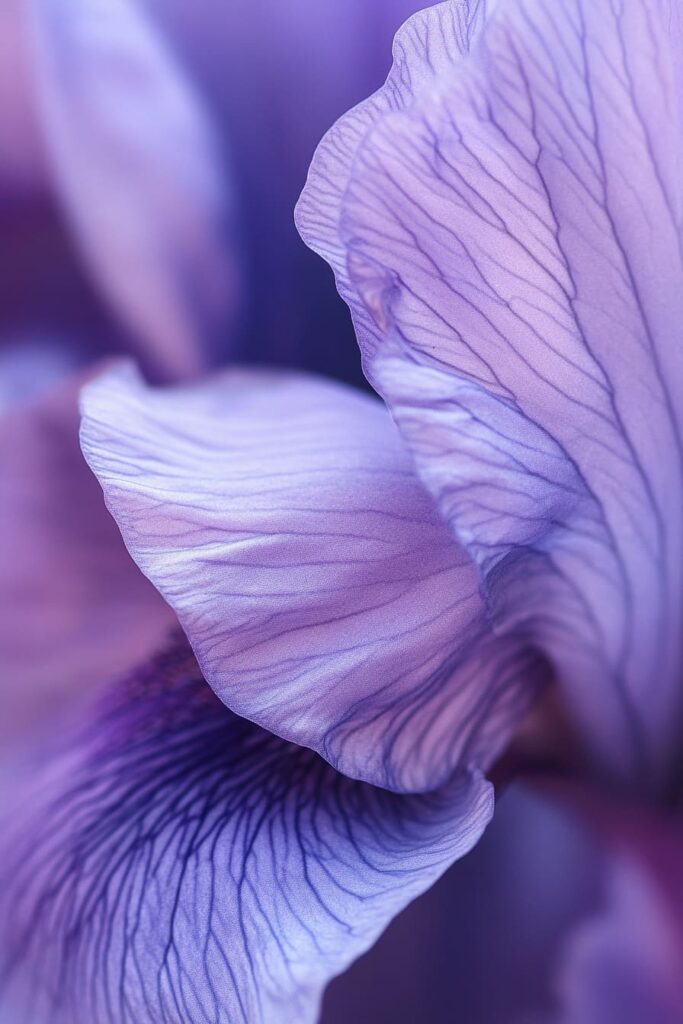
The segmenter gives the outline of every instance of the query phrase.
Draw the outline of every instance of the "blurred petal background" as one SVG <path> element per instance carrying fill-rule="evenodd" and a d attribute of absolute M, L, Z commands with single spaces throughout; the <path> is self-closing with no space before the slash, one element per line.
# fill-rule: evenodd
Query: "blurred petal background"
<path fill-rule="evenodd" d="M 165 606 L 130 560 L 78 447 L 78 391 L 90 366 L 108 356 L 131 353 L 152 381 L 181 379 L 227 361 L 269 362 L 303 367 L 361 383 L 360 360 L 349 317 L 324 264 L 300 241 L 292 215 L 315 146 L 329 123 L 382 82 L 388 68 L 393 33 L 416 3 L 314 3 L 298 0 L 275 6 L 268 2 L 120 4 L 114 17 L 103 3 L 9 0 L 0 13 L 0 99 L 5 143 L 0 150 L 0 410 L 23 404 L 2 422 L 3 534 L 8 555 L 0 573 L 0 631 L 4 670 L 15 679 L 11 702 L 16 714 L 48 719 L 63 694 L 123 669 L 140 656 L 143 636 L 152 650 L 168 618 Z M 117 654 L 111 663 L 101 656 L 101 636 Z M 140 625 L 141 602 L 151 615 L 147 626 Z M 16 723 L 6 714 L 8 737 Z"/>
<path fill-rule="evenodd" d="M 178 0 L 146 0 L 214 111 L 225 149 L 230 155 L 237 197 L 239 242 L 247 283 L 244 308 L 233 351 L 245 360 L 303 367 L 361 384 L 360 362 L 348 317 L 341 311 L 328 271 L 301 242 L 293 223 L 293 208 L 303 186 L 313 152 L 325 131 L 337 117 L 379 87 L 388 73 L 392 39 L 401 22 L 423 5 L 417 0 L 317 0 L 288 0 L 282 4 L 263 0 L 205 0 L 198 5 Z"/>

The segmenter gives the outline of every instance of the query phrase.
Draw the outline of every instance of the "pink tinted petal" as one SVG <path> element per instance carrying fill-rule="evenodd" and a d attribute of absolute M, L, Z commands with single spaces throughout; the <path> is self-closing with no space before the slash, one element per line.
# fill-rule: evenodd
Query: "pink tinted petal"
<path fill-rule="evenodd" d="M 398 790 L 422 790 L 440 785 L 461 763 L 487 766 L 502 749 L 535 692 L 542 670 L 520 634 L 499 640 L 491 633 L 476 570 L 440 520 L 385 409 L 373 399 L 313 378 L 230 372 L 200 386 L 161 391 L 148 390 L 128 366 L 98 378 L 83 392 L 82 446 L 133 557 L 178 614 L 209 683 L 231 709 L 286 738 L 315 749 L 346 774 Z"/>
<path fill-rule="evenodd" d="M 26 12 L 24 0 L 5 0 L 0 7 L 0 121 L 3 127 L 3 144 L 0 150 L 0 201 L 18 193 L 33 192 L 45 187 L 47 176 L 35 92 L 33 87 L 31 55 L 27 37 Z"/>
<path fill-rule="evenodd" d="M 480 564 L 500 630 L 524 621 L 551 657 L 568 699 L 594 751 L 611 769 L 647 784 L 661 779 L 673 756 L 680 722 L 683 450 L 680 419 L 683 367 L 677 331 L 683 316 L 683 263 L 681 259 L 681 23 L 678 8 L 665 0 L 636 0 L 626 5 L 603 0 L 500 0 L 464 59 L 453 57 L 442 31 L 463 7 L 445 4 L 403 31 L 399 44 L 402 57 L 390 81 L 405 81 L 404 62 L 416 69 L 410 94 L 379 117 L 358 146 L 352 139 L 358 113 L 325 141 L 313 167 L 303 233 L 346 277 L 351 305 L 360 324 L 368 375 L 388 401 L 418 461 L 419 469 L 455 533 Z M 353 152 L 333 162 L 340 139 L 350 139 Z M 342 196 L 332 217 L 320 194 Z M 425 51 L 440 54 L 428 60 L 436 75 L 422 76 Z"/>
<path fill-rule="evenodd" d="M 78 392 L 86 378 L 80 374 L 36 402 L 10 411 L 0 418 L 0 478 L 2 482 L 0 521 L 3 554 L 0 563 L 0 673 L 3 710 L 0 716 L 0 746 L 22 739 L 22 731 L 50 720 L 68 698 L 86 693 L 96 684 L 127 667 L 149 649 L 174 621 L 173 615 L 129 557 L 78 446 Z"/>
<path fill-rule="evenodd" d="M 223 321 L 235 297 L 235 268 L 225 241 L 227 197 L 215 142 L 204 110 L 180 70 L 134 0 L 31 0 L 34 65 L 33 74 L 45 138 L 56 184 L 93 275 L 138 342 L 149 366 L 170 379 L 194 372 L 206 362 L 207 333 Z"/>

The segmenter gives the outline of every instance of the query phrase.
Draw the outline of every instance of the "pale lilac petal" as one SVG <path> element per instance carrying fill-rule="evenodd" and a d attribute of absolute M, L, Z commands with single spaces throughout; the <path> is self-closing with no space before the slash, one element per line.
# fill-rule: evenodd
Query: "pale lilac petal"
<path fill-rule="evenodd" d="M 0 1015 L 14 1024 L 166 1024 L 170 1022 L 254 1024 L 315 1024 L 323 985 L 373 943 L 388 921 L 476 843 L 492 814 L 492 788 L 476 773 L 463 773 L 438 793 L 403 797 L 343 778 L 312 752 L 284 742 L 232 714 L 213 696 L 184 645 L 163 655 L 111 689 L 86 716 L 79 730 L 22 795 L 21 809 L 9 832 L 3 827 L 4 852 L 0 860 Z"/>
<path fill-rule="evenodd" d="M 101 289 L 136 338 L 148 364 L 170 379 L 197 371 L 207 362 L 207 337 L 219 322 L 223 328 L 234 299 L 236 275 L 226 238 L 228 196 L 212 130 L 200 101 L 134 0 L 30 0 L 34 61 L 33 78 L 54 181 L 90 268 Z"/>
<path fill-rule="evenodd" d="M 601 0 L 500 0 L 466 58 L 416 86 L 398 109 L 385 113 L 343 162 L 331 163 L 339 137 L 351 138 L 355 118 L 323 143 L 309 186 L 312 206 L 302 224 L 307 238 L 330 259 L 344 260 L 349 299 L 359 322 L 373 324 L 369 335 L 360 330 L 369 377 L 388 401 L 447 520 L 483 569 L 500 630 L 525 622 L 551 660 L 592 749 L 613 769 L 646 782 L 659 778 L 671 758 L 680 720 L 683 448 L 680 431 L 683 362 L 677 331 L 683 317 L 683 264 L 681 258 L 681 23 L 678 8 L 665 0 L 636 0 L 628 5 Z M 425 49 L 443 53 L 440 24 L 460 8 L 455 3 L 414 24 L 422 34 L 407 63 L 421 69 Z M 320 198 L 328 168 L 345 176 L 332 186 L 340 201 L 334 228 Z"/>
<path fill-rule="evenodd" d="M 374 350 L 381 336 L 371 310 L 357 300 L 358 283 L 354 281 L 345 238 L 340 230 L 344 203 L 358 149 L 372 128 L 386 116 L 409 105 L 415 93 L 427 88 L 464 56 L 481 28 L 492 5 L 492 0 L 469 0 L 464 3 L 440 3 L 419 12 L 406 23 L 396 37 L 393 49 L 393 66 L 384 87 L 361 103 L 332 127 L 317 150 L 310 168 L 307 183 L 297 205 L 295 216 L 298 229 L 307 244 L 329 262 L 334 270 L 339 293 L 349 304 L 364 357 Z M 368 262 L 362 270 L 366 292 L 371 292 L 375 284 L 374 268 Z M 376 283 L 383 287 L 383 267 L 377 266 Z"/>
<path fill-rule="evenodd" d="M 0 565 L 0 684 L 2 704 L 0 719 L 0 748 L 22 741 L 23 731 L 41 727 L 59 711 L 67 697 L 87 693 L 91 687 L 134 663 L 175 622 L 173 615 L 128 556 L 115 525 L 103 504 L 101 491 L 85 463 L 78 444 L 78 393 L 86 378 L 82 373 L 40 399 L 0 416 L 0 534 L 3 538 Z"/>
<path fill-rule="evenodd" d="M 522 633 L 499 640 L 491 633 L 476 571 L 467 555 L 456 545 L 413 470 L 410 457 L 383 406 L 374 399 L 314 378 L 243 372 L 223 374 L 200 386 L 158 391 L 148 389 L 128 366 L 96 379 L 83 393 L 82 446 L 133 557 L 175 610 L 194 647 L 206 679 L 231 709 L 289 740 L 314 748 L 346 774 L 402 791 L 437 787 L 460 763 L 487 765 L 501 750 L 534 694 L 541 670 Z"/>

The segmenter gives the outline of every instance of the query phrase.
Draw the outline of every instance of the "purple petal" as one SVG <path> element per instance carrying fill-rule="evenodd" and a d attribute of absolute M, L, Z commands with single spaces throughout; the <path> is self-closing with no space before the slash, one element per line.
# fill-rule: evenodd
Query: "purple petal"
<path fill-rule="evenodd" d="M 569 790 L 567 794 L 580 817 L 603 841 L 608 872 L 599 911 L 575 930 L 566 946 L 557 985 L 562 1007 L 558 1020 L 563 1024 L 599 1024 L 606 1020 L 617 1020 L 626 1024 L 677 1024 L 683 1012 L 683 888 L 680 868 L 683 849 L 683 819 L 678 805 L 667 807 L 625 803 L 595 791 Z"/>
<path fill-rule="evenodd" d="M 77 396 L 86 376 L 79 374 L 39 401 L 6 413 L 0 419 L 0 477 L 2 481 L 0 528 L 3 555 L 0 565 L 0 675 L 3 711 L 0 717 L 0 748 L 21 739 L 23 732 L 51 719 L 69 696 L 86 694 L 91 686 L 127 668 L 151 648 L 173 623 L 175 618 L 130 559 L 79 449 Z"/>
<path fill-rule="evenodd" d="M 228 707 L 279 735 L 316 750 L 347 775 L 399 790 L 419 790 L 440 785 L 460 763 L 487 765 L 501 750 L 534 694 L 541 669 L 520 635 L 498 640 L 490 631 L 474 566 L 452 539 L 414 473 L 410 457 L 384 408 L 372 398 L 312 378 L 246 373 L 227 373 L 200 387 L 150 391 L 127 366 L 93 381 L 83 394 L 82 446 L 133 557 L 176 612 L 195 649 L 205 677 Z"/>
<path fill-rule="evenodd" d="M 381 336 L 370 310 L 357 300 L 357 287 L 347 255 L 347 242 L 340 229 L 343 215 L 345 195 L 350 181 L 357 151 L 372 128 L 386 116 L 409 105 L 415 91 L 427 88 L 441 72 L 446 72 L 466 54 L 472 41 L 484 23 L 490 0 L 474 0 L 464 3 L 441 3 L 418 13 L 406 23 L 396 37 L 393 49 L 394 64 L 385 85 L 332 127 L 315 153 L 305 188 L 298 202 L 295 215 L 297 226 L 306 243 L 332 265 L 339 292 L 350 306 L 357 334 L 364 356 L 373 351 Z M 374 283 L 373 267 L 368 264 L 364 269 L 366 291 L 371 291 Z M 381 284 L 384 278 L 381 266 L 377 268 L 379 275 L 376 281 Z"/>
<path fill-rule="evenodd" d="M 537 1024 L 550 1021 L 550 1012 L 556 1004 L 554 985 L 558 959 L 573 928 L 596 909 L 601 879 L 601 859 L 591 838 L 564 808 L 517 784 L 497 797 L 495 815 L 474 851 L 454 866 L 423 896 L 410 905 L 387 930 L 373 949 L 327 989 L 322 1024 L 340 1024 L 367 1020 L 369 1024 L 413 1024 L 424 1021 L 434 1024 Z M 607 1016 L 600 1024 L 612 1024 Z"/>
<path fill-rule="evenodd" d="M 226 224 L 226 194 L 215 142 L 200 102 L 133 0 L 111 4 L 86 0 L 31 0 L 36 90 L 54 180 L 91 269 L 105 294 L 136 337 L 148 363 L 169 378 L 196 372 L 206 361 L 207 333 L 225 318 L 234 296 L 236 274 L 222 234 Z"/>
<path fill-rule="evenodd" d="M 81 368 L 82 360 L 78 351 L 68 345 L 55 342 L 53 334 L 48 335 L 37 333 L 19 333 L 14 336 L 3 336 L 0 342 L 0 416 L 12 409 L 34 401 Z"/>
<path fill-rule="evenodd" d="M 683 982 L 680 977 L 683 958 L 683 920 L 677 919 L 671 904 L 656 883 L 638 863 L 627 857 L 619 857 L 613 866 L 606 906 L 601 913 L 577 929 L 568 947 L 560 981 L 560 994 L 564 1005 L 557 1024 L 602 1024 L 606 1021 L 618 1021 L 622 1024 L 679 1024 L 683 1013 Z M 676 884 L 679 889 L 680 847 L 676 869 Z"/>
<path fill-rule="evenodd" d="M 4 0 L 0 10 L 0 121 L 3 126 L 3 145 L 0 151 L 0 202 L 7 197 L 36 190 L 45 185 L 47 175 L 40 133 L 39 117 L 32 87 L 32 73 L 30 57 L 26 44 L 25 7 L 23 0 Z"/>
<path fill-rule="evenodd" d="M 239 201 L 240 246 L 248 272 L 243 329 L 235 340 L 247 361 L 307 368 L 330 375 L 363 380 L 349 322 L 324 266 L 300 243 L 291 214 L 306 176 L 311 156 L 324 131 L 338 116 L 382 83 L 392 36 L 403 19 L 424 5 L 424 0 L 257 0 L 202 0 L 201 4 L 178 0 L 146 0 L 198 83 L 207 91 L 228 141 Z"/>
<path fill-rule="evenodd" d="M 76 738 L 35 779 L 0 865 L 0 1011 L 13 1024 L 91 1024 L 229 1021 L 233 1024 L 313 1024 L 324 985 L 372 943 L 394 915 L 475 844 L 492 815 L 492 788 L 476 773 L 464 773 L 437 794 L 402 797 L 341 777 L 314 753 L 289 744 L 236 717 L 213 696 L 183 644 L 114 687 L 87 716 Z"/>
<path fill-rule="evenodd" d="M 407 76 L 412 88 L 354 142 L 357 113 L 328 137 L 316 159 L 300 220 L 305 236 L 337 266 L 358 323 L 369 377 L 387 399 L 451 528 L 483 568 L 500 631 L 524 622 L 551 659 L 585 734 L 603 761 L 628 776 L 657 779 L 672 755 L 680 715 L 683 451 L 680 416 L 683 367 L 676 334 L 683 315 L 681 243 L 681 24 L 677 9 L 665 0 L 616 4 L 605 0 L 500 0 L 466 59 L 454 59 L 442 42 L 443 26 L 458 16 L 459 4 L 438 7 L 404 30 L 397 45 L 402 57 L 387 89 L 392 102 Z M 423 75 L 425 51 L 437 75 Z M 354 150 L 337 157 L 340 140 Z M 323 195 L 337 196 L 332 212 Z"/>

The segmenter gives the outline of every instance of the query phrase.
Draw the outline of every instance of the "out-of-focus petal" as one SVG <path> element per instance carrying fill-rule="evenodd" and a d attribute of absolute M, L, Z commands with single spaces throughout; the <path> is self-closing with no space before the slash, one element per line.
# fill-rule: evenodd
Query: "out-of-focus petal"
<path fill-rule="evenodd" d="M 20 738 L 24 728 L 37 727 L 59 711 L 65 696 L 87 692 L 90 687 L 133 664 L 175 621 L 172 613 L 130 559 L 78 446 L 78 394 L 86 377 L 80 374 L 36 402 L 10 411 L 0 418 L 0 534 L 3 543 L 0 564 L 0 679 L 2 710 L 0 717 L 0 748 Z"/>
<path fill-rule="evenodd" d="M 371 951 L 327 989 L 322 1024 L 346 1024 L 350 1021 L 445 1024 L 529 1024 L 548 1020 L 556 1004 L 555 982 L 558 962 L 571 931 L 599 907 L 603 862 L 595 840 L 561 807 L 517 783 L 498 797 L 494 818 L 472 853 L 452 867 L 430 890 L 404 910 Z"/>
<path fill-rule="evenodd" d="M 492 788 L 477 774 L 464 773 L 438 793 L 402 797 L 340 776 L 313 752 L 295 747 L 234 716 L 210 691 L 184 645 L 166 653 L 104 695 L 60 756 L 51 759 L 27 796 L 1 863 L 0 1007 L 13 1024 L 91 1024 L 229 1021 L 233 1024 L 314 1024 L 323 986 L 375 940 L 388 921 L 476 843 L 492 814 Z"/>
<path fill-rule="evenodd" d="M 681 906 L 680 866 L 680 844 L 675 880 L 677 905 L 672 904 L 658 882 L 645 871 L 642 862 L 621 856 L 613 864 L 606 906 L 599 915 L 579 927 L 570 940 L 560 978 L 559 991 L 563 1006 L 558 1019 L 561 1024 L 604 1024 L 607 1020 L 627 1024 L 678 1024 L 683 1016 L 683 981 L 681 970 L 683 959 L 683 919 L 675 915 Z"/>
<path fill-rule="evenodd" d="M 187 375 L 206 364 L 208 336 L 227 315 L 234 298 L 236 278 L 233 260 L 224 236 L 228 216 L 225 182 L 211 128 L 199 99 L 134 0 L 111 3 L 105 0 L 30 0 L 34 60 L 34 80 L 44 134 L 55 183 L 92 271 L 107 298 L 135 335 L 148 366 L 167 379 Z"/>
<path fill-rule="evenodd" d="M 398 790 L 417 790 L 439 786 L 461 762 L 487 765 L 501 750 L 534 694 L 541 669 L 519 634 L 500 641 L 491 634 L 475 568 L 444 526 L 389 416 L 379 402 L 340 386 L 305 377 L 242 372 L 223 374 L 200 386 L 156 391 L 149 388 L 125 365 L 94 381 L 83 393 L 82 446 L 132 555 L 176 612 L 193 645 L 206 679 L 231 709 L 289 740 L 314 748 L 346 774 Z"/>
<path fill-rule="evenodd" d="M 0 7 L 0 121 L 2 125 L 3 141 L 0 151 L 0 204 L 9 197 L 13 198 L 19 193 L 32 192 L 45 186 L 47 176 L 35 95 L 32 80 L 32 70 L 25 23 L 26 9 L 23 0 L 5 0 Z"/>
<path fill-rule="evenodd" d="M 500 0 L 465 59 L 453 59 L 443 72 L 443 27 L 463 9 L 459 4 L 442 5 L 404 30 L 397 45 L 401 59 L 389 83 L 405 81 L 407 60 L 412 88 L 342 159 L 334 156 L 341 140 L 352 139 L 359 115 L 332 133 L 316 159 L 300 219 L 305 236 L 337 266 L 359 324 L 368 374 L 389 403 L 446 518 L 484 571 L 499 629 L 525 621 L 553 660 L 569 700 L 597 754 L 615 771 L 652 782 L 663 774 L 674 750 L 680 718 L 683 448 L 680 429 L 683 359 L 676 335 L 683 316 L 683 266 L 681 258 L 681 23 L 679 9 L 665 0 L 637 0 L 627 5 L 601 0 Z M 343 196 L 333 217 L 320 197 Z M 423 76 L 425 51 L 438 74 Z"/>
<path fill-rule="evenodd" d="M 37 334 L 19 334 L 13 337 L 0 336 L 0 416 L 9 410 L 36 400 L 40 394 L 45 392 L 62 380 L 78 370 L 82 361 L 82 356 L 68 344 L 55 343 L 54 338 Z"/>
<path fill-rule="evenodd" d="M 58 358 L 65 357 L 76 365 L 100 360 L 103 356 L 138 350 L 135 339 L 116 322 L 108 306 L 90 280 L 54 197 L 42 193 L 22 195 L 12 195 L 4 205 L 0 202 L 0 349 L 12 349 L 25 337 L 28 343 L 40 338 L 58 350 Z M 42 387 L 37 380 L 34 394 Z"/>
<path fill-rule="evenodd" d="M 140 0 L 149 7 L 216 110 L 230 143 L 235 182 L 239 201 L 240 243 L 247 269 L 243 329 L 235 340 L 248 363 L 287 364 L 362 383 L 360 362 L 349 320 L 324 267 L 300 241 L 291 216 L 315 147 L 333 120 L 379 86 L 386 74 L 391 40 L 401 22 L 424 4 L 424 0 L 240 0 L 202 0 L 201 4 L 178 0 Z"/>

